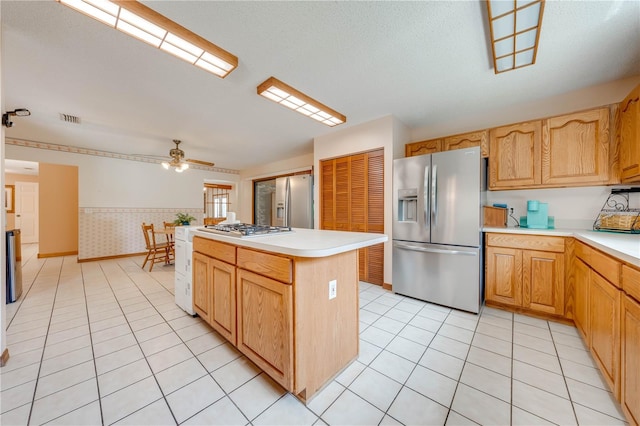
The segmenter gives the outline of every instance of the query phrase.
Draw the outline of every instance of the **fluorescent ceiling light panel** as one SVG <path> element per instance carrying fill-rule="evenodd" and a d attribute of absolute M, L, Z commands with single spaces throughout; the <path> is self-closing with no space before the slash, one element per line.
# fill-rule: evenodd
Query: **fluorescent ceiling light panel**
<path fill-rule="evenodd" d="M 149 44 L 216 75 L 223 78 L 236 68 L 238 64 L 237 57 L 142 4 L 132 0 L 55 0 L 61 3 Z"/>
<path fill-rule="evenodd" d="M 495 74 L 534 64 L 536 59 L 545 0 L 486 0 L 489 20 L 494 67 Z"/>
<path fill-rule="evenodd" d="M 273 77 L 271 77 L 257 87 L 257 93 L 262 96 L 284 106 L 332 127 L 346 122 L 346 117 L 334 110 L 321 103 L 288 85 Z"/>

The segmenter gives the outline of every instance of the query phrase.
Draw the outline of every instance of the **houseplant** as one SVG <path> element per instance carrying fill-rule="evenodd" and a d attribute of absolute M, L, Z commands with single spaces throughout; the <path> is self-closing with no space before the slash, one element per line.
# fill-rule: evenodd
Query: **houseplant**
<path fill-rule="evenodd" d="M 190 225 L 190 222 L 196 220 L 196 218 L 187 213 L 177 213 L 176 215 L 176 219 L 173 223 L 176 225 Z"/>

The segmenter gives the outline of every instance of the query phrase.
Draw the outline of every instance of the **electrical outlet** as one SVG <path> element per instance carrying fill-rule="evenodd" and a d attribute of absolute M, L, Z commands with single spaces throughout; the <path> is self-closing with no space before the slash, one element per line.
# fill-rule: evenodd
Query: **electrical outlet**
<path fill-rule="evenodd" d="M 337 295 L 337 280 L 333 280 L 329 281 L 329 300 L 334 299 Z"/>

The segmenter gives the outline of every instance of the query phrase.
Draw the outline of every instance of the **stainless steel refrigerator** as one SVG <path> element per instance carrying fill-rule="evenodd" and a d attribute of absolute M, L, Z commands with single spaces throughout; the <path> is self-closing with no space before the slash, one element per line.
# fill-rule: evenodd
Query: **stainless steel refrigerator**
<path fill-rule="evenodd" d="M 393 291 L 400 294 L 478 314 L 483 296 L 481 209 L 485 194 L 485 162 L 480 156 L 480 147 L 475 147 L 393 160 L 393 226 L 392 230 L 393 248 Z"/>
<path fill-rule="evenodd" d="M 313 179 L 311 175 L 296 175 L 276 179 L 275 202 L 273 206 L 272 221 L 274 226 L 287 226 L 297 228 L 313 228 Z"/>

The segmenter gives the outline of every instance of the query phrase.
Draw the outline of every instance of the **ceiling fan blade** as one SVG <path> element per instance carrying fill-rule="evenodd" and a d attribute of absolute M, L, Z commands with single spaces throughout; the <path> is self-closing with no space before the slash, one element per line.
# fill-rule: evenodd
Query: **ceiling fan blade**
<path fill-rule="evenodd" d="M 187 162 L 205 166 L 212 167 L 215 165 L 214 163 L 201 160 L 193 159 L 186 159 L 185 161 Z"/>

